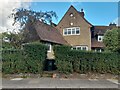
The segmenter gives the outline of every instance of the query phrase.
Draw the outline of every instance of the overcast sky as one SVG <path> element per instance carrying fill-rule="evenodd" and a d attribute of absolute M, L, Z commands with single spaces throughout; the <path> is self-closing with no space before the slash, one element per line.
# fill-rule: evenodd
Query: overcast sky
<path fill-rule="evenodd" d="M 14 28 L 16 31 L 19 26 L 20 25 L 16 25 L 15 27 L 12 26 L 13 20 L 14 19 L 9 19 L 8 17 L 11 13 L 14 8 L 22 8 L 20 7 L 27 8 L 27 10 L 30 6 L 30 9 L 37 11 L 51 11 L 51 10 L 56 12 L 58 16 L 58 20 L 53 19 L 53 22 L 57 24 L 61 19 L 71 5 L 72 5 L 79 11 L 83 8 L 85 13 L 85 17 L 88 21 L 94 25 L 107 25 L 111 22 L 113 22 L 117 23 L 118 17 L 118 3 L 116 2 L 83 2 L 85 3 L 81 2 L 73 2 L 73 0 L 71 0 L 68 2 L 44 2 L 46 3 L 40 2 L 30 2 L 34 0 L 24 0 L 25 1 L 29 1 L 27 3 L 23 2 L 24 1 L 23 0 L 18 0 L 18 2 L 12 2 L 8 0 L 3 0 L 1 1 L 0 2 L 0 21 L 1 19 L 0 24 L 0 32 L 6 31 L 7 29 L 9 30 L 13 30 Z"/>

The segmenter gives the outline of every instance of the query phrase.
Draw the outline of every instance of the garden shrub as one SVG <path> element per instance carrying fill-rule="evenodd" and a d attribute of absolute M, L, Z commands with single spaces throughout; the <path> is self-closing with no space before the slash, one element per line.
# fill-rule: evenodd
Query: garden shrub
<path fill-rule="evenodd" d="M 24 47 L 25 57 L 25 61 L 27 66 L 25 67 L 27 67 L 27 71 L 25 72 L 32 73 L 37 73 L 42 74 L 44 68 L 46 56 L 47 54 L 46 55 L 47 51 L 47 47 L 46 46 L 39 43 L 31 43 L 33 44 L 28 44 L 24 45 L 23 49 Z"/>
<path fill-rule="evenodd" d="M 32 44 L 25 44 L 23 47 L 23 49 L 15 50 L 17 49 L 6 50 L 2 50 L 2 72 L 6 74 L 21 73 L 37 73 L 42 74 L 44 66 L 44 64 L 46 57 L 47 47 L 39 43 L 36 43 Z"/>
<path fill-rule="evenodd" d="M 24 71 L 25 65 L 24 67 L 25 64 L 23 56 L 25 56 L 23 54 L 23 50 L 19 50 L 13 49 L 15 50 L 2 50 L 2 64 L 3 62 L 2 67 L 2 72 L 5 73 L 9 74 L 14 73 L 22 73 Z"/>
<path fill-rule="evenodd" d="M 100 52 L 82 51 L 76 50 L 71 50 L 71 47 L 67 46 L 54 46 L 56 65 L 59 71 L 62 72 L 67 72 L 72 73 L 68 70 L 71 69 L 71 71 L 73 71 L 81 73 L 94 72 L 103 73 L 107 73 L 118 74 L 120 72 L 119 67 L 119 59 L 120 55 L 119 54 L 114 52 L 115 53 L 109 52 L 104 52 L 100 53 Z M 70 67 L 67 66 L 71 65 L 70 66 Z"/>
<path fill-rule="evenodd" d="M 72 63 L 68 53 L 71 47 L 66 46 L 62 46 L 62 49 L 61 46 L 54 46 L 53 50 L 54 49 L 55 56 L 56 56 L 55 60 L 58 71 L 62 73 L 67 73 L 65 74 L 73 72 Z"/>

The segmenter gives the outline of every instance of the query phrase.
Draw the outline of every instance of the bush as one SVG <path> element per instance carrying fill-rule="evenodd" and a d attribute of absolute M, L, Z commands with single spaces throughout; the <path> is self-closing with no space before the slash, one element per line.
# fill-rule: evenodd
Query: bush
<path fill-rule="evenodd" d="M 2 63 L 3 61 L 2 68 L 2 72 L 5 73 L 9 74 L 14 73 L 20 73 L 24 72 L 25 64 L 23 56 L 25 56 L 23 54 L 23 50 L 18 50 L 14 49 L 16 50 L 3 50 L 2 53 Z"/>
<path fill-rule="evenodd" d="M 94 72 L 103 73 L 107 73 L 118 74 L 120 71 L 118 65 L 119 67 L 118 63 L 120 55 L 117 53 L 112 53 L 108 52 L 110 53 L 105 52 L 101 53 L 96 52 L 82 51 L 75 50 L 71 50 L 71 48 L 67 46 L 54 46 L 55 55 L 56 59 L 56 64 L 59 71 L 65 73 L 69 73 L 67 72 L 71 73 L 73 71 L 81 73 Z"/>
<path fill-rule="evenodd" d="M 13 50 L 2 50 L 2 61 L 3 63 L 2 68 L 2 72 L 6 74 L 21 73 L 37 73 L 42 74 L 44 66 L 44 64 L 46 57 L 47 47 L 41 44 L 37 43 L 33 44 L 28 44 L 24 45 L 23 49 L 21 50 L 11 49 Z"/>
<path fill-rule="evenodd" d="M 47 47 L 41 44 L 37 43 L 32 43 L 34 44 L 28 44 L 24 45 L 25 59 L 26 64 L 27 66 L 26 65 L 27 71 L 25 72 L 33 73 L 37 73 L 42 74 L 44 67 L 45 63 L 44 65 L 45 62 L 47 50 Z"/>
<path fill-rule="evenodd" d="M 54 51 L 56 58 L 55 57 L 56 64 L 58 71 L 62 73 L 67 73 L 65 74 L 73 72 L 72 63 L 71 61 L 68 53 L 70 49 L 70 47 L 66 46 L 62 46 L 62 49 L 61 46 L 54 46 L 53 50 L 54 48 Z"/>

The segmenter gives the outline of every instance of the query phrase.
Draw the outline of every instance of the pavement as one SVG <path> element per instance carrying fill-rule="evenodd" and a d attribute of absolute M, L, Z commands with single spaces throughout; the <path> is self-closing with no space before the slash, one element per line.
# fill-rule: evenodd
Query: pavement
<path fill-rule="evenodd" d="M 2 78 L 2 88 L 118 88 L 118 86 L 119 84 L 117 80 L 110 80 L 112 79 L 105 80 L 91 79 L 87 80 L 83 79 L 70 79 L 54 78 L 16 78 L 8 79 Z"/>

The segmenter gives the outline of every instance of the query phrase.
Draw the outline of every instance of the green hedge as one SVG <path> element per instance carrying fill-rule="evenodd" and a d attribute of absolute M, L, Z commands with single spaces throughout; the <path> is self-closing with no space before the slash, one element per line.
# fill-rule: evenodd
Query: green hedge
<path fill-rule="evenodd" d="M 5 73 L 9 74 L 16 73 L 23 73 L 24 72 L 25 64 L 23 56 L 25 56 L 23 54 L 23 50 L 2 50 L 2 64 L 3 62 L 2 67 L 2 72 Z"/>
<path fill-rule="evenodd" d="M 56 57 L 55 60 L 58 71 L 62 73 L 70 73 L 68 72 L 72 73 L 73 71 L 72 64 L 71 60 L 69 56 L 69 53 L 68 53 L 71 47 L 65 46 L 60 47 L 62 46 L 54 46 L 54 50 L 55 56 Z"/>
<path fill-rule="evenodd" d="M 91 72 L 106 73 L 110 73 L 117 74 L 119 73 L 119 69 L 118 65 L 119 63 L 119 59 L 120 55 L 117 53 L 106 53 L 104 52 L 102 53 L 85 51 L 71 50 L 71 47 L 65 46 L 54 46 L 54 48 L 56 60 L 57 61 L 56 64 L 59 71 L 65 73 L 70 73 L 74 71 L 76 72 L 83 73 Z"/>
<path fill-rule="evenodd" d="M 46 60 L 47 47 L 44 45 L 37 43 L 33 43 L 35 44 L 28 44 L 24 45 L 25 59 L 26 64 L 27 62 L 26 66 L 27 64 L 26 68 L 27 66 L 27 71 L 30 73 L 38 73 L 42 74 L 44 68 L 45 58 Z"/>
<path fill-rule="evenodd" d="M 40 44 L 34 43 L 36 44 L 28 44 L 24 45 L 23 49 L 19 50 L 14 50 L 16 49 L 10 50 L 2 50 L 2 63 L 3 61 L 2 68 L 2 72 L 5 73 L 9 74 L 16 73 L 37 73 L 42 74 L 44 63 L 44 62 L 46 58 L 47 47 L 41 44 Z"/>

